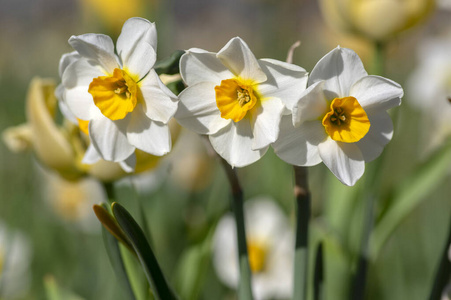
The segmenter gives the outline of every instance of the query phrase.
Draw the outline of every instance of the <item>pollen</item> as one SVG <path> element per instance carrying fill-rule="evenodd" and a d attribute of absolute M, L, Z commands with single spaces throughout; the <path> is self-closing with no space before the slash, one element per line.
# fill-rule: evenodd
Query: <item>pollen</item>
<path fill-rule="evenodd" d="M 216 101 L 218 109 L 221 113 L 221 117 L 225 119 L 231 119 L 235 122 L 238 122 L 244 118 L 249 110 L 253 108 L 259 99 L 253 85 L 238 78 L 234 79 L 222 80 L 220 85 L 215 87 Z"/>
<path fill-rule="evenodd" d="M 138 86 L 134 79 L 124 70 L 115 68 L 112 76 L 102 76 L 94 79 L 89 86 L 88 92 L 93 96 L 94 103 L 100 110 L 103 115 L 112 120 L 117 120 L 125 118 L 128 113 L 133 111 L 137 103 L 137 98 Z"/>
<path fill-rule="evenodd" d="M 326 132 L 333 140 L 348 143 L 353 143 L 358 141 L 364 137 L 368 132 L 371 124 L 366 113 L 355 97 L 345 97 L 343 98 L 335 98 L 331 103 L 329 112 L 322 118 L 322 123 L 325 128 Z"/>

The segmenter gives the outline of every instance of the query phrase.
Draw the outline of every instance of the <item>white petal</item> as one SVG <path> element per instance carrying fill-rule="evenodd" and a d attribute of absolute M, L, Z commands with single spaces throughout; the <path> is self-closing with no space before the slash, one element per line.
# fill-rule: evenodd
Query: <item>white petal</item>
<path fill-rule="evenodd" d="M 221 61 L 231 72 L 240 77 L 244 79 L 251 79 L 257 83 L 260 83 L 266 81 L 267 77 L 261 68 L 257 60 L 254 55 L 251 51 L 246 43 L 239 37 L 235 37 L 228 42 L 217 54 L 217 56 Z"/>
<path fill-rule="evenodd" d="M 235 288 L 238 286 L 239 276 L 239 272 L 237 250 L 236 225 L 233 216 L 230 214 L 221 218 L 216 228 L 213 239 L 213 266 L 215 269 L 218 276 L 224 284 L 231 288 Z"/>
<path fill-rule="evenodd" d="M 88 147 L 81 162 L 84 164 L 93 164 L 97 162 L 102 158 L 98 152 L 95 148 L 93 144 L 91 143 Z"/>
<path fill-rule="evenodd" d="M 301 126 L 295 128 L 291 121 L 291 116 L 284 116 L 281 121 L 279 138 L 273 145 L 276 155 L 286 162 L 298 166 L 312 166 L 321 162 L 321 159 L 319 155 L 318 144 L 325 140 L 327 135 L 320 121 L 312 121 L 306 122 Z"/>
<path fill-rule="evenodd" d="M 59 65 L 59 76 L 62 77 L 62 75 L 67 67 L 68 66 L 73 62 L 81 58 L 77 51 L 72 51 L 74 52 L 63 54 L 63 55 L 60 60 Z"/>
<path fill-rule="evenodd" d="M 356 182 L 363 175 L 365 166 L 364 160 L 361 152 L 356 144 L 337 142 L 328 137 L 327 140 L 318 145 L 320 155 L 324 163 L 339 180 L 344 184 L 352 187 Z"/>
<path fill-rule="evenodd" d="M 70 89 L 66 89 L 64 98 L 66 99 L 66 103 L 71 112 L 78 118 L 84 120 L 90 120 L 102 116 L 100 111 L 95 105 L 91 94 L 87 90 L 87 86 L 82 86 Z"/>
<path fill-rule="evenodd" d="M 336 97 L 342 97 L 349 96 L 349 92 L 352 85 L 361 78 L 368 75 L 360 59 L 356 53 L 349 49 L 337 47 L 322 58 L 315 66 L 310 75 L 308 84 L 309 86 L 314 83 L 322 80 L 326 81 L 324 88 L 327 92 L 326 95 L 329 101 L 333 100 Z"/>
<path fill-rule="evenodd" d="M 59 109 L 64 117 L 65 118 L 70 121 L 74 124 L 78 125 L 78 121 L 74 114 L 72 112 L 67 105 L 66 101 L 64 100 L 65 98 L 65 92 L 64 88 L 61 83 L 54 92 L 59 100 L 58 103 Z"/>
<path fill-rule="evenodd" d="M 154 64 L 156 60 L 156 53 L 154 49 L 148 43 L 142 42 L 144 43 L 140 43 L 135 47 L 127 60 L 123 62 L 123 67 L 131 73 L 131 75 L 137 75 L 140 80 L 150 71 Z"/>
<path fill-rule="evenodd" d="M 119 67 L 114 53 L 114 45 L 110 37 L 106 35 L 89 33 L 90 34 L 86 34 L 77 36 L 72 36 L 69 40 L 69 44 L 82 56 L 88 59 L 92 63 L 99 64 L 105 71 L 109 73 L 113 73 L 114 69 Z"/>
<path fill-rule="evenodd" d="M 282 115 L 284 108 L 281 100 L 277 98 L 267 98 L 256 105 L 251 111 L 251 124 L 254 137 L 252 147 L 253 150 L 261 149 L 268 146 L 272 143 L 275 142 L 279 134 L 279 125 Z"/>
<path fill-rule="evenodd" d="M 368 115 L 371 125 L 368 133 L 358 142 L 356 144 L 360 149 L 365 160 L 367 162 L 371 161 L 378 157 L 382 152 L 384 147 L 391 139 L 393 135 L 393 126 L 392 121 L 388 113 L 383 111 L 376 114 Z"/>
<path fill-rule="evenodd" d="M 351 87 L 350 96 L 354 96 L 367 113 L 367 114 L 378 111 L 385 111 L 389 109 L 400 105 L 403 94 L 403 90 L 401 86 L 395 82 L 385 78 L 377 76 L 366 76 L 359 80 Z"/>
<path fill-rule="evenodd" d="M 66 89 L 73 88 L 79 86 L 86 86 L 86 92 L 88 89 L 88 87 L 94 78 L 101 76 L 105 76 L 101 68 L 97 66 L 93 66 L 88 60 L 84 59 L 80 59 L 75 61 L 66 67 L 62 77 L 62 83 Z"/>
<path fill-rule="evenodd" d="M 180 60 L 180 73 L 185 83 L 189 86 L 191 86 L 201 82 L 213 82 L 217 85 L 219 85 L 223 79 L 227 79 L 235 77 L 233 73 L 225 66 L 221 62 L 214 53 L 199 49 L 190 49 L 184 54 L 182 56 Z"/>
<path fill-rule="evenodd" d="M 148 43 L 156 52 L 157 48 L 157 33 L 156 28 L 154 23 L 152 23 L 145 19 L 135 17 L 127 20 L 124 24 L 120 35 L 117 41 L 117 52 L 123 63 L 127 64 L 129 58 L 135 50 L 139 44 L 143 42 Z"/>
<path fill-rule="evenodd" d="M 293 107 L 293 111 L 292 120 L 293 124 L 297 127 L 303 123 L 307 121 L 311 121 L 316 120 L 321 117 L 325 115 L 328 110 L 328 103 L 325 96 L 323 91 L 324 81 L 320 81 L 315 83 L 308 88 L 303 94 L 298 101 Z"/>
<path fill-rule="evenodd" d="M 89 133 L 92 143 L 104 160 L 118 162 L 122 161 L 129 157 L 134 152 L 135 148 L 128 142 L 125 129 L 128 122 L 128 118 L 116 121 L 112 121 L 104 116 L 100 118 L 91 120 L 89 123 Z"/>
<path fill-rule="evenodd" d="M 162 122 L 166 124 L 174 115 L 177 109 L 178 101 L 177 97 L 169 90 L 163 84 L 154 70 L 151 70 L 149 74 L 142 80 L 140 88 L 144 101 L 145 105 L 144 110 L 147 116 L 151 119 L 155 121 Z"/>
<path fill-rule="evenodd" d="M 137 105 L 131 115 L 131 119 L 127 129 L 127 136 L 128 140 L 132 145 L 141 150 L 156 156 L 161 156 L 168 153 L 171 149 L 171 139 L 168 125 L 150 120 L 143 111 L 140 105 Z"/>
<path fill-rule="evenodd" d="M 222 157 L 233 167 L 243 167 L 251 164 L 261 158 L 267 151 L 268 147 L 258 150 L 252 150 L 253 137 L 250 124 L 246 119 L 236 123 L 232 122 L 226 127 L 214 134 L 209 136 L 211 144 L 218 154 Z"/>
<path fill-rule="evenodd" d="M 215 92 L 214 88 L 216 84 L 207 82 L 203 82 L 187 88 L 179 94 L 179 102 L 178 109 L 175 115 L 176 120 L 183 126 L 200 134 L 213 134 L 226 126 L 233 121 L 224 119 L 220 116 L 220 112 L 216 104 Z"/>
<path fill-rule="evenodd" d="M 129 156 L 126 160 L 119 162 L 120 167 L 126 172 L 129 173 L 133 172 L 135 170 L 136 162 L 136 156 L 134 152 L 133 154 Z"/>
<path fill-rule="evenodd" d="M 259 62 L 262 69 L 267 74 L 267 81 L 261 83 L 258 87 L 259 92 L 265 97 L 276 97 L 280 99 L 289 110 L 292 110 L 293 106 L 299 99 L 306 87 L 308 78 L 307 73 L 304 69 L 298 66 L 291 64 L 271 59 L 260 59 Z"/>

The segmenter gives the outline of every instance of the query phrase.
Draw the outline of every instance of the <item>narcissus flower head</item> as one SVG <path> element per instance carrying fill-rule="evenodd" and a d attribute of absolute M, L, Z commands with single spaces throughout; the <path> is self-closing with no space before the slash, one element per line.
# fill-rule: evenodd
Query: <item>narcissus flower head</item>
<path fill-rule="evenodd" d="M 431 14 L 435 7 L 435 0 L 406 0 L 402 1 L 392 0 L 320 0 L 320 6 L 326 22 L 336 28 L 368 38 L 372 40 L 383 41 L 393 37 L 397 34 L 412 27 L 425 20 Z"/>
<path fill-rule="evenodd" d="M 60 74 L 62 78 L 61 96 L 66 106 L 70 110 L 80 123 L 80 128 L 84 128 L 88 132 L 94 149 L 105 160 L 117 162 L 124 161 L 130 158 L 136 149 L 155 155 L 160 156 L 169 152 L 171 148 L 171 141 L 168 123 L 177 110 L 177 98 L 161 81 L 153 68 L 156 58 L 156 30 L 154 24 L 142 18 L 130 18 L 124 25 L 116 45 L 117 56 L 112 41 L 107 35 L 97 34 L 87 34 L 71 37 L 68 42 L 76 51 L 62 56 L 60 64 Z"/>
<path fill-rule="evenodd" d="M 180 64 L 181 77 L 188 86 L 179 96 L 180 104 L 175 117 L 180 124 L 200 134 L 207 134 L 213 147 L 231 166 L 241 167 L 251 164 L 263 156 L 270 144 L 277 139 L 279 132 L 279 122 L 287 107 L 291 108 L 293 104 L 305 88 L 307 80 L 307 74 L 303 68 L 290 64 L 271 59 L 256 59 L 246 43 L 241 38 L 237 37 L 231 40 L 217 53 L 209 52 L 199 49 L 190 49 L 181 57 Z"/>
<path fill-rule="evenodd" d="M 276 154 L 285 161 L 294 165 L 305 166 L 315 165 L 323 161 L 339 180 L 346 185 L 353 185 L 364 173 L 365 162 L 371 161 L 380 155 L 385 145 L 391 140 L 393 132 L 392 122 L 388 114 L 387 109 L 400 105 L 403 90 L 400 85 L 386 78 L 368 75 L 356 53 L 349 49 L 337 47 L 321 59 L 314 68 L 309 78 L 309 86 L 302 96 L 294 106 L 292 118 L 287 116 L 282 119 L 280 136 L 274 147 Z"/>
<path fill-rule="evenodd" d="M 244 211 L 246 223 L 247 244 L 249 261 L 252 273 L 252 288 L 255 299 L 288 299 L 292 292 L 292 271 L 294 255 L 293 233 L 287 218 L 281 210 L 275 203 L 274 199 L 262 197 L 247 200 L 244 205 Z M 239 279 L 239 273 L 236 238 L 236 224 L 232 215 L 228 214 L 221 218 L 216 228 L 213 240 L 213 265 L 220 280 L 230 288 L 237 288 Z"/>

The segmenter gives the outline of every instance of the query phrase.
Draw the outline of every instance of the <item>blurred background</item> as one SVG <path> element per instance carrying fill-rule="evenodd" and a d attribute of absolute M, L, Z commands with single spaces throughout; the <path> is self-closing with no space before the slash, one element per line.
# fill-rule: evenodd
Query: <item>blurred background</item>
<path fill-rule="evenodd" d="M 257 58 L 286 59 L 289 47 L 299 39 L 302 45 L 294 51 L 293 62 L 310 71 L 319 59 L 338 45 L 351 48 L 360 55 L 368 72 L 389 78 L 403 85 L 405 93 L 401 107 L 392 112 L 395 128 L 394 138 L 379 159 L 367 165 L 367 172 L 355 187 L 345 187 L 321 164 L 309 169 L 313 204 L 312 246 L 322 239 L 325 246 L 325 291 L 327 299 L 348 299 L 365 225 L 366 199 L 376 194 L 374 209 L 374 233 L 370 238 L 371 258 L 369 263 L 365 299 L 426 299 L 429 294 L 450 227 L 451 211 L 451 144 L 451 6 L 449 1 L 407 0 L 403 1 L 339 0 L 230 0 L 159 1 L 133 0 L 0 0 L 0 131 L 28 122 L 25 111 L 25 102 L 30 81 L 35 77 L 52 78 L 59 83 L 58 65 L 61 55 L 72 50 L 67 41 L 70 36 L 91 32 L 109 34 L 115 41 L 125 20 L 133 16 L 140 16 L 156 23 L 158 34 L 158 60 L 167 57 L 174 51 L 195 47 L 217 52 L 233 37 L 239 36 L 247 42 Z M 92 211 L 92 204 L 105 201 L 105 193 L 100 182 L 89 176 L 68 181 L 38 161 L 27 139 L 4 135 L 0 148 L 0 299 L 48 299 L 50 290 L 57 286 L 68 294 L 63 299 L 123 299 L 104 248 L 100 227 Z M 139 219 L 141 208 L 146 216 L 156 254 L 168 279 L 184 299 L 236 299 L 233 288 L 222 282 L 211 260 L 211 237 L 220 218 L 230 210 L 229 186 L 221 167 L 201 138 L 183 128 L 171 153 L 148 172 L 122 179 L 115 184 L 118 200 Z M 293 225 L 294 214 L 292 167 L 280 160 L 270 150 L 259 162 L 238 171 L 246 197 L 267 196 L 275 201 Z M 383 61 L 376 66 L 377 47 L 383 47 Z M 208 249 L 201 254 L 192 255 L 201 245 Z"/>

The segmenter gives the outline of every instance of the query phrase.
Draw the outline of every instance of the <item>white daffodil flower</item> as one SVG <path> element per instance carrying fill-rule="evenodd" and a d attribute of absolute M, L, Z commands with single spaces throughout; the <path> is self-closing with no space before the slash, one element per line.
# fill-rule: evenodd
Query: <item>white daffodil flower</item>
<path fill-rule="evenodd" d="M 372 161 L 380 155 L 385 145 L 391 140 L 393 132 L 393 124 L 386 110 L 400 105 L 403 94 L 403 90 L 400 85 L 388 79 L 378 76 L 372 76 L 367 74 L 360 59 L 356 53 L 349 49 L 337 47 L 322 58 L 316 65 L 310 75 L 307 89 L 299 100 L 293 107 L 292 119 L 288 116 L 282 119 L 280 137 L 274 145 L 275 153 L 282 159 L 291 164 L 301 166 L 311 166 L 323 162 L 342 183 L 351 186 L 364 174 L 365 162 Z"/>
<path fill-rule="evenodd" d="M 0 299 L 8 299 L 12 300 L 17 299 L 24 299 L 29 289 L 31 282 L 31 261 L 32 253 L 31 244 L 28 238 L 22 232 L 9 229 L 4 223 L 0 221 Z"/>
<path fill-rule="evenodd" d="M 451 136 L 451 56 L 449 50 L 451 46 L 451 31 L 447 36 L 439 38 L 428 38 L 422 42 L 418 52 L 419 64 L 412 73 L 407 82 L 407 100 L 417 108 L 421 114 L 420 119 L 421 125 L 419 128 L 421 138 L 418 147 L 423 154 L 427 154 L 441 146 L 446 139 Z"/>
<path fill-rule="evenodd" d="M 217 153 L 221 156 L 233 167 L 243 167 L 256 161 L 264 155 L 270 144 L 276 140 L 279 134 L 279 122 L 287 106 L 290 110 L 305 88 L 307 80 L 307 73 L 303 68 L 290 64 L 271 59 L 256 59 L 246 43 L 240 37 L 235 37 L 226 44 L 218 53 L 214 53 L 199 49 L 190 49 L 180 59 L 180 70 L 182 78 L 188 86 L 179 96 L 180 102 L 175 118 L 181 125 L 201 134 L 209 135 L 210 142 Z"/>
<path fill-rule="evenodd" d="M 294 253 L 294 246 L 293 233 L 287 218 L 273 200 L 263 197 L 259 197 L 245 202 L 244 208 L 249 259 L 252 275 L 252 288 L 255 299 L 289 299 L 292 291 L 292 276 Z M 219 220 L 213 239 L 213 265 L 220 280 L 227 286 L 234 289 L 238 288 L 239 271 L 237 252 L 235 220 L 232 214 L 228 214 Z"/>
<path fill-rule="evenodd" d="M 138 18 L 131 18 L 125 22 L 116 45 L 116 55 L 113 43 L 110 37 L 100 34 L 86 34 L 78 36 L 72 36 L 68 41 L 76 51 L 65 55 L 60 60 L 60 74 L 62 78 L 62 87 L 58 91 L 67 107 L 80 123 L 80 127 L 88 132 L 95 151 L 105 160 L 117 162 L 121 162 L 130 158 L 137 148 L 153 155 L 161 156 L 169 152 L 171 148 L 171 140 L 169 128 L 167 124 L 177 109 L 177 98 L 161 81 L 153 68 L 156 58 L 157 33 L 154 24 L 144 19 Z M 84 163 L 92 160 L 91 155 L 94 151 L 87 151 Z"/>

